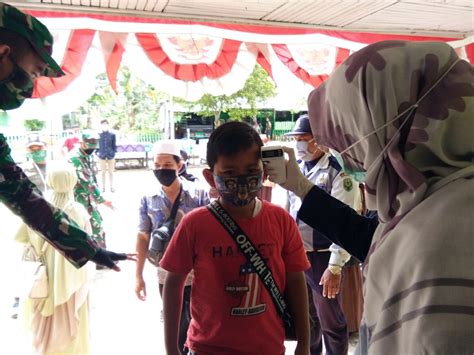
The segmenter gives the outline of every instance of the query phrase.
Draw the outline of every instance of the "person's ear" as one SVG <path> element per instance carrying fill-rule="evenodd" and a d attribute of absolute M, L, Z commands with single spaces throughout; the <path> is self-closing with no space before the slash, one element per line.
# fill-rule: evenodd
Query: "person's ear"
<path fill-rule="evenodd" d="M 212 171 L 210 169 L 206 168 L 202 171 L 203 176 L 209 185 L 214 188 L 216 187 L 214 180 Z"/>
<path fill-rule="evenodd" d="M 179 172 L 182 168 L 184 164 L 183 160 L 181 159 L 178 164 L 178 168 L 177 171 Z"/>
<path fill-rule="evenodd" d="M 0 60 L 2 61 L 10 55 L 11 50 L 9 46 L 4 44 L 0 44 Z"/>
<path fill-rule="evenodd" d="M 11 50 L 9 46 L 4 44 L 0 44 L 0 80 L 3 80 L 10 76 L 13 70 L 13 64 L 11 60 L 9 60 Z"/>
<path fill-rule="evenodd" d="M 311 153 L 315 153 L 317 150 L 318 148 L 318 144 L 317 146 L 316 142 L 314 138 L 308 141 L 308 151 Z"/>

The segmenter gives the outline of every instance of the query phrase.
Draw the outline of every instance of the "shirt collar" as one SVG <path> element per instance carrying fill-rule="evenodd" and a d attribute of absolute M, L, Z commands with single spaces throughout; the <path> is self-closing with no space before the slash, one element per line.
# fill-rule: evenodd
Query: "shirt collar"
<path fill-rule="evenodd" d="M 318 170 L 320 169 L 324 169 L 328 168 L 330 162 L 329 160 L 330 154 L 326 153 L 324 153 L 324 155 L 318 160 L 316 164 L 314 164 L 310 170 L 314 170 L 314 169 Z M 300 166 L 305 166 L 305 162 L 303 161 L 302 161 Z"/>

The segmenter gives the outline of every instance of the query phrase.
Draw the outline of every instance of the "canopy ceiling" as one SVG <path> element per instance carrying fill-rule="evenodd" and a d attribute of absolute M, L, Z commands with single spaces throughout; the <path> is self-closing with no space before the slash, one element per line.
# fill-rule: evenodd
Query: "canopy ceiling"
<path fill-rule="evenodd" d="M 217 95 L 230 94 L 242 88 L 256 63 L 260 64 L 273 79 L 280 92 L 304 94 L 321 83 L 350 53 L 376 41 L 388 39 L 445 41 L 454 47 L 461 57 L 474 61 L 473 12 L 472 1 L 456 0 L 436 1 L 300 1 L 244 0 L 236 1 L 214 0 L 142 0 L 91 1 L 83 0 L 55 0 L 51 2 L 33 0 L 26 2 L 9 2 L 38 17 L 50 28 L 55 39 L 53 54 L 67 75 L 61 78 L 42 78 L 37 81 L 34 95 L 42 100 L 29 100 L 28 106 L 36 112 L 45 106 L 54 107 L 54 112 L 69 112 L 93 93 L 96 74 L 106 72 L 112 87 L 115 88 L 117 69 L 124 63 L 141 78 L 161 91 L 195 101 L 205 93 Z"/>
<path fill-rule="evenodd" d="M 361 32 L 380 32 L 397 33 L 459 37 L 473 33 L 473 0 L 385 0 L 371 1 L 349 0 L 227 0 L 45 0 L 29 0 L 10 2 L 23 8 L 48 10 L 77 11 L 85 13 L 110 14 L 196 20 L 217 22 L 314 27 L 335 30 L 344 30 Z"/>

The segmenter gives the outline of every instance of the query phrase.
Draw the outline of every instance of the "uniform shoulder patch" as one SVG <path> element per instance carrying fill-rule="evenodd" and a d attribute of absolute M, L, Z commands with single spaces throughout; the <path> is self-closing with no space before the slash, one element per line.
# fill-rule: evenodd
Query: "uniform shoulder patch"
<path fill-rule="evenodd" d="M 343 188 L 347 191 L 351 191 L 353 188 L 353 183 L 351 178 L 349 177 L 345 177 L 343 180 Z"/>

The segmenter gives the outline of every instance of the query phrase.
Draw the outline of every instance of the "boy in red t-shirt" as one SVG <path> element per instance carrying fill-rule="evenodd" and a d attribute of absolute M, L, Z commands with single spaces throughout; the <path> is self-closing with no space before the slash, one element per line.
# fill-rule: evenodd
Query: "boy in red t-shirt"
<path fill-rule="evenodd" d="M 271 354 L 281 355 L 285 353 L 283 323 L 267 290 L 258 275 L 238 248 L 236 243 L 220 223 L 205 206 L 186 214 L 177 228 L 160 265 L 169 272 L 164 285 L 163 299 L 164 303 L 165 343 L 168 355 L 178 355 L 178 330 L 182 292 L 187 274 L 194 270 L 191 300 L 191 320 L 186 344 L 193 354 L 203 355 L 208 354 Z M 297 226 L 292 218 L 284 209 L 256 197 L 262 185 L 263 167 L 260 157 L 260 148 L 263 144 L 257 132 L 248 124 L 240 122 L 230 122 L 220 126 L 212 134 L 207 145 L 207 162 L 210 168 L 202 171 L 208 183 L 219 192 L 218 200 L 222 206 L 239 225 L 265 260 L 281 292 L 285 293 L 287 302 L 295 322 L 298 341 L 295 354 L 309 355 L 309 328 L 307 290 L 303 271 L 310 267 Z"/>

